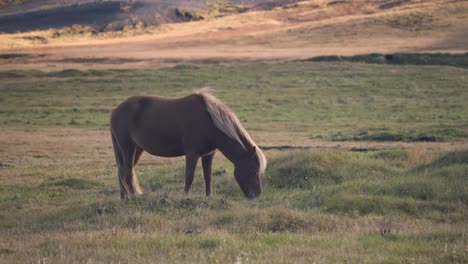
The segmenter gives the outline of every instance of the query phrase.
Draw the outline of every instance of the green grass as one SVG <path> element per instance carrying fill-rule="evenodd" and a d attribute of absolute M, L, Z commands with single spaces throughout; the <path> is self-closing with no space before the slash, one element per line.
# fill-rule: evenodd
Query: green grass
<path fill-rule="evenodd" d="M 287 131 L 305 134 L 310 138 L 338 140 L 379 141 L 443 141 L 466 140 L 468 133 L 468 105 L 468 82 L 465 77 L 467 73 L 466 69 L 447 67 L 398 66 L 339 63 L 290 62 L 270 64 L 261 63 L 241 65 L 208 65 L 202 66 L 180 65 L 174 68 L 154 70 L 104 71 L 85 71 L 69 70 L 47 73 L 32 71 L 20 71 L 0 72 L 0 91 L 2 95 L 0 107 L 0 122 L 2 126 L 19 128 L 50 127 L 77 127 L 107 129 L 110 110 L 127 97 L 137 94 L 147 94 L 167 96 L 179 96 L 186 95 L 196 88 L 208 86 L 214 89 L 216 95 L 230 106 L 249 130 L 277 132 Z"/>
<path fill-rule="evenodd" d="M 87 71 L 66 70 L 57 72 L 19 71 L 0 72 L 0 119 L 2 140 L 0 150 L 0 262 L 15 263 L 33 262 L 208 263 L 311 263 L 350 262 L 355 263 L 448 262 L 463 263 L 468 261 L 466 250 L 468 209 L 468 150 L 451 151 L 466 143 L 468 122 L 466 69 L 441 66 L 405 66 L 344 63 L 288 62 L 284 63 L 231 65 L 185 65 L 157 70 Z M 191 195 L 183 195 L 184 163 L 181 159 L 150 159 L 146 154 L 136 169 L 144 194 L 138 198 L 121 201 L 110 140 L 107 133 L 110 110 L 128 96 L 139 94 L 174 96 L 187 95 L 194 87 L 215 87 L 216 95 L 231 107 L 249 131 L 269 136 L 254 138 L 261 144 L 272 146 L 282 145 L 285 138 L 294 143 L 304 140 L 419 141 L 421 136 L 434 137 L 446 147 L 439 149 L 432 143 L 411 143 L 403 147 L 362 152 L 338 150 L 267 151 L 268 164 L 262 197 L 254 200 L 245 199 L 234 179 L 232 164 L 218 154 L 214 163 L 213 196 L 206 199 L 201 168 L 197 169 Z M 391 222 L 391 231 L 383 236 L 381 231 L 387 228 Z"/>
<path fill-rule="evenodd" d="M 388 150 L 364 153 L 340 151 L 321 151 L 315 150 L 283 153 L 270 160 L 263 196 L 253 201 L 244 199 L 230 172 L 214 177 L 216 195 L 209 198 L 204 197 L 200 171 L 197 172 L 193 194 L 186 196 L 181 193 L 183 164 L 159 166 L 143 165 L 138 168 L 145 194 L 135 199 L 120 201 L 114 173 L 110 171 L 98 182 L 83 174 L 81 181 L 75 178 L 48 178 L 40 185 L 1 185 L 1 233 L 11 235 L 1 247 L 5 259 L 17 262 L 46 258 L 50 261 L 80 262 L 85 260 L 130 262 L 136 260 L 145 262 L 157 257 L 160 261 L 175 262 L 232 262 L 241 259 L 251 262 L 270 263 L 322 261 L 382 262 L 402 262 L 417 258 L 424 261 L 464 262 L 468 259 L 463 249 L 466 245 L 468 205 L 466 180 L 468 164 L 465 158 L 467 151 L 450 152 L 424 164 L 414 164 L 406 150 Z M 380 231 L 386 218 L 391 220 L 393 228 L 390 233 L 382 237 Z M 221 160 L 214 165 L 217 171 L 229 170 L 229 164 Z M 401 160 L 403 165 L 394 161 Z"/>
<path fill-rule="evenodd" d="M 335 151 L 316 152 L 304 151 L 277 157 L 270 162 L 267 174 L 271 177 L 271 184 L 276 187 L 280 188 L 289 187 L 294 187 L 306 189 L 313 189 L 321 185 L 334 185 L 343 183 L 350 177 L 357 179 L 372 177 L 378 178 L 382 177 L 392 169 L 384 164 L 383 160 L 377 159 L 366 159 L 360 158 L 359 154 L 346 153 Z"/>
<path fill-rule="evenodd" d="M 276 188 L 286 188 L 290 190 L 311 190 L 312 199 L 297 197 L 298 201 L 315 201 L 311 204 L 303 203 L 295 203 L 300 208 L 315 207 L 326 211 L 348 214 L 403 214 L 415 217 L 420 217 L 440 222 L 462 221 L 466 216 L 466 205 L 468 205 L 468 188 L 465 184 L 468 180 L 468 160 L 466 156 L 468 151 L 450 153 L 428 164 L 413 168 L 407 164 L 403 168 L 397 164 L 386 160 L 399 159 L 409 162 L 410 157 L 403 152 L 349 153 L 338 151 L 303 151 L 279 156 L 271 160 L 267 173 L 270 185 Z"/>

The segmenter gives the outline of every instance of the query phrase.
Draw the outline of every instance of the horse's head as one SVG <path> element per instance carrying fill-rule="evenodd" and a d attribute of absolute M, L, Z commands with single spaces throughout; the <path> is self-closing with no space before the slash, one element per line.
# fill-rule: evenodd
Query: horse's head
<path fill-rule="evenodd" d="M 260 177 L 264 172 L 266 165 L 266 161 L 265 157 L 262 152 L 257 146 L 253 146 L 246 154 L 243 159 L 238 162 L 235 166 L 234 173 L 235 178 L 244 194 L 248 198 L 252 199 L 257 197 L 261 195 L 262 190 Z"/>

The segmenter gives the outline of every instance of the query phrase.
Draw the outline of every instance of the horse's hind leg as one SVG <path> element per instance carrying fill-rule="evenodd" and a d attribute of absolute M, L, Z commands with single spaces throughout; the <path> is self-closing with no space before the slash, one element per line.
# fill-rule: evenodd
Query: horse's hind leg
<path fill-rule="evenodd" d="M 118 145 L 120 152 L 121 162 L 117 162 L 118 166 L 119 181 L 121 189 L 121 197 L 124 198 L 129 195 L 137 195 L 142 193 L 139 183 L 134 170 L 134 166 L 137 160 L 142 154 L 142 150 L 129 138 L 124 139 L 115 137 L 119 144 Z M 115 143 L 114 146 L 115 149 Z"/>
<path fill-rule="evenodd" d="M 129 187 L 130 195 L 137 195 L 142 194 L 141 188 L 140 186 L 134 169 L 136 153 L 137 148 L 134 144 L 131 146 L 129 146 L 127 150 L 123 151 L 124 163 L 124 171 L 123 171 L 126 182 Z"/>
<path fill-rule="evenodd" d="M 123 159 L 122 152 L 115 136 L 113 132 L 111 131 L 112 142 L 118 171 L 118 175 L 120 190 L 121 198 L 124 198 L 129 191 L 129 187 L 126 183 L 125 178 L 123 174 Z"/>
<path fill-rule="evenodd" d="M 135 151 L 134 160 L 134 165 L 135 167 L 138 163 L 141 156 L 143 152 L 143 149 L 137 146 Z"/>

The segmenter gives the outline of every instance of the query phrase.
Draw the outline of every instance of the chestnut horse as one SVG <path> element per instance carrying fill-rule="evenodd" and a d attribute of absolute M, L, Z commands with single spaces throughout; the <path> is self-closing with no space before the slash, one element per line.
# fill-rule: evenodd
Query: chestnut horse
<path fill-rule="evenodd" d="M 212 190 L 212 161 L 217 148 L 235 165 L 234 176 L 245 196 L 249 198 L 258 197 L 262 192 L 260 177 L 266 166 L 266 159 L 261 149 L 257 146 L 243 127 L 233 112 L 219 100 L 209 93 L 208 89 L 202 89 L 192 93 L 191 95 L 179 98 L 166 98 L 154 96 L 136 96 L 129 98 L 116 107 L 111 113 L 111 130 L 113 147 L 118 168 L 121 198 L 142 193 L 134 168 L 144 150 L 155 156 L 169 157 L 186 156 L 185 187 L 183 192 L 188 193 L 193 182 L 195 169 L 199 158 L 201 158 L 205 182 L 205 194 L 210 197 Z"/>

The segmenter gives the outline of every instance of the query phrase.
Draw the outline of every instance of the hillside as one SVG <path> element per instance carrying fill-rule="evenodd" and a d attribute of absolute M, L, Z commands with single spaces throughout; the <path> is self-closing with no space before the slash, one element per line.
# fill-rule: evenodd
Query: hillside
<path fill-rule="evenodd" d="M 7 33 L 24 32 L 36 30 L 45 30 L 51 28 L 60 28 L 75 25 L 87 26 L 98 32 L 119 30 L 137 25 L 152 26 L 164 24 L 200 20 L 205 18 L 233 13 L 247 12 L 251 10 L 263 10 L 298 1 L 294 0 L 275 0 L 235 1 L 217 0 L 213 1 L 201 0 L 190 1 L 186 0 L 178 0 L 174 1 L 168 0 L 126 0 L 96 1 L 84 0 L 52 1 L 48 0 L 28 1 L 4 1 L 4 7 L 0 9 L 0 32 Z"/>
<path fill-rule="evenodd" d="M 184 63 L 229 62 L 268 60 L 280 60 L 303 59 L 323 55 L 350 55 L 374 53 L 413 52 L 426 52 L 463 53 L 467 51 L 468 43 L 468 1 L 433 0 L 429 1 L 410 1 L 369 0 L 343 1 L 317 0 L 291 3 L 286 2 L 250 1 L 235 4 L 252 7 L 244 12 L 211 17 L 192 22 L 151 26 L 137 23 L 118 31 L 101 32 L 88 25 L 75 26 L 22 33 L 0 34 L 0 51 L 4 54 L 0 59 L 2 63 L 1 69 L 29 69 L 58 70 L 66 68 L 88 69 L 161 67 Z M 117 2 L 101 2 L 113 6 Z M 186 1 L 202 5 L 201 1 Z"/>

